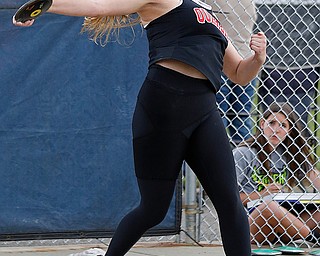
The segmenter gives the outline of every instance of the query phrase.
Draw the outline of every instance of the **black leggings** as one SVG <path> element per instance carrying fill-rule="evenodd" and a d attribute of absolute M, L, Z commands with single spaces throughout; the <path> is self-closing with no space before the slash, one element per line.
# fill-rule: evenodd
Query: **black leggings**
<path fill-rule="evenodd" d="M 232 153 L 226 132 L 219 113 L 216 106 L 215 97 L 211 84 L 206 80 L 192 78 L 154 64 L 150 69 L 146 79 L 140 91 L 133 119 L 133 138 L 135 169 L 141 196 L 140 205 L 123 218 L 118 227 L 111 242 L 106 255 L 111 256 L 123 256 L 141 237 L 147 230 L 161 222 L 167 213 L 174 191 L 175 183 L 184 160 L 188 163 L 197 176 L 207 194 L 213 203 L 218 215 L 224 248 L 227 256 L 251 256 L 249 227 L 246 213 L 240 199 Z"/>

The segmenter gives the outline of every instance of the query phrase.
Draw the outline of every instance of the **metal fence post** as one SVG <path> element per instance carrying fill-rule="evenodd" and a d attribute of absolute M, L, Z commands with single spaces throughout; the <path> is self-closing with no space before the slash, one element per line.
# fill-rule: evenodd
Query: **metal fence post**
<path fill-rule="evenodd" d="M 186 231 L 188 235 L 186 238 L 186 243 L 193 243 L 198 240 L 197 239 L 197 230 L 196 223 L 197 223 L 196 219 L 198 211 L 197 201 L 196 182 L 196 177 L 189 166 L 185 163 L 185 215 L 186 227 Z"/>

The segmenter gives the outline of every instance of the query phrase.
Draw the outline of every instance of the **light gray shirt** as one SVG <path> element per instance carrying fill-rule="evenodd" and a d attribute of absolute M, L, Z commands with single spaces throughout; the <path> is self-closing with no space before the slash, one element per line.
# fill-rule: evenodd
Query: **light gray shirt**
<path fill-rule="evenodd" d="M 284 155 L 284 149 L 281 147 L 269 154 L 269 160 L 271 164 L 270 170 L 266 173 L 262 168 L 262 164 L 259 160 L 257 154 L 258 153 L 256 149 L 244 146 L 236 148 L 233 151 L 236 167 L 237 176 L 239 185 L 239 191 L 248 194 L 254 191 L 262 191 L 265 187 L 265 185 L 275 182 L 283 185 L 283 192 L 314 192 L 315 190 L 313 185 L 309 181 L 308 177 L 304 177 L 303 179 L 299 181 L 291 188 L 287 183 L 288 177 L 291 176 L 289 167 L 287 163 L 288 162 Z M 310 163 L 308 171 L 312 169 L 312 165 Z"/>

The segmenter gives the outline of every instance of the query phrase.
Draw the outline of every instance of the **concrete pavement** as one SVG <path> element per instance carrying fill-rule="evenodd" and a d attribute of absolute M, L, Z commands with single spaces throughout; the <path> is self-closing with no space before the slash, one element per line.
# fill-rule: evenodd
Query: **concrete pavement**
<path fill-rule="evenodd" d="M 210 256 L 225 256 L 222 246 L 218 245 L 208 245 L 202 247 L 198 245 L 173 244 L 171 243 L 148 243 L 144 244 L 138 244 L 129 251 L 125 256 Z M 84 245 L 62 245 L 56 246 L 14 247 L 0 247 L 0 256 L 50 256 L 67 256 L 71 254 L 77 253 L 94 247 L 97 248 L 106 249 L 106 246 L 103 244 L 86 244 Z"/>
<path fill-rule="evenodd" d="M 139 243 L 132 248 L 125 256 L 225 256 L 223 249 L 221 245 L 210 244 L 206 245 L 194 245 L 180 244 L 165 242 L 167 243 L 156 242 L 152 243 L 149 242 L 145 243 Z M 66 256 L 77 253 L 82 252 L 91 248 L 100 248 L 106 250 L 106 245 L 102 243 L 95 244 L 82 244 L 43 246 L 28 246 L 8 247 L 6 246 L 0 247 L 0 256 Z M 305 253 L 301 255 L 308 255 L 310 249 L 305 248 Z M 314 248 L 313 250 L 320 249 L 318 248 Z M 253 249 L 257 247 L 251 248 Z"/>

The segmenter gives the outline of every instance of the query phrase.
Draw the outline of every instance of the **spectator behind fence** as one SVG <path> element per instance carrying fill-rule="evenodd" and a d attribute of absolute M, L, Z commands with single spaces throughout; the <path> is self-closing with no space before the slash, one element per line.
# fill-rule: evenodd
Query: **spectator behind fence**
<path fill-rule="evenodd" d="M 267 195 L 281 192 L 314 193 L 319 192 L 320 188 L 320 179 L 319 172 L 315 167 L 315 160 L 309 147 L 301 133 L 301 124 L 293 110 L 287 103 L 273 103 L 264 114 L 259 126 L 254 136 L 242 143 L 233 151 L 236 164 L 241 199 L 244 205 L 253 200 L 259 199 Z M 319 232 L 320 213 L 318 205 L 309 205 L 308 210 L 304 207 L 298 210 L 291 205 L 280 205 L 277 201 L 266 201 L 253 209 L 249 209 L 249 219 L 252 242 L 256 242 L 262 244 L 270 242 L 272 243 L 281 242 L 287 243 L 292 240 L 301 239 L 319 244 L 320 237 Z"/>
<path fill-rule="evenodd" d="M 217 94 L 217 102 L 220 110 L 223 114 L 223 120 L 233 144 L 237 144 L 251 136 L 252 124 L 250 113 L 252 106 L 252 99 L 255 88 L 255 80 L 243 87 L 238 86 L 224 75 L 222 78 L 222 85 L 219 92 Z M 215 1 L 209 0 L 206 2 L 210 3 L 217 12 L 217 16 L 223 26 L 227 32 L 230 40 L 231 40 L 241 56 L 244 58 L 252 54 L 249 45 L 251 35 L 253 30 L 254 24 L 257 18 L 256 9 L 253 0 L 231 0 L 227 1 L 223 0 L 217 0 Z"/>

